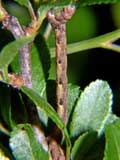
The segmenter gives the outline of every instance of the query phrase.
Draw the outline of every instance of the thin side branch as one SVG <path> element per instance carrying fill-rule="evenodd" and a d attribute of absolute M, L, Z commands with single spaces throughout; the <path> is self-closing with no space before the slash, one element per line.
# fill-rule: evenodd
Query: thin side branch
<path fill-rule="evenodd" d="M 67 50 L 68 54 L 72 54 L 73 53 L 87 50 L 95 48 L 103 48 L 113 50 L 117 52 L 120 52 L 119 47 L 118 45 L 114 45 L 116 44 L 112 42 L 114 42 L 118 39 L 120 38 L 120 29 L 118 29 L 109 33 L 107 33 L 103 35 L 101 35 L 97 37 L 86 40 L 85 40 L 78 42 L 70 44 L 67 45 Z M 52 48 L 50 50 L 51 56 L 52 58 L 55 57 L 55 52 L 54 50 L 56 49 Z M 111 44 L 111 46 L 109 45 Z M 109 43 L 110 41 L 110 44 Z"/>
<path fill-rule="evenodd" d="M 120 53 L 120 45 L 118 45 L 114 43 L 105 43 L 101 45 L 101 48 L 107 49 Z"/>

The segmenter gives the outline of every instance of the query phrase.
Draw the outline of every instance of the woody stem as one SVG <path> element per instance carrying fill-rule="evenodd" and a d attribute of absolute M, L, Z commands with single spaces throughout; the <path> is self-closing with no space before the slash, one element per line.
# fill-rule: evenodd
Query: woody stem
<path fill-rule="evenodd" d="M 21 73 L 21 77 L 22 77 L 24 81 L 24 85 L 30 88 L 32 87 L 32 81 L 31 66 L 30 50 L 30 44 L 25 44 L 25 45 L 21 47 L 20 52 L 20 61 Z M 13 35 L 15 39 L 18 39 L 26 35 L 25 31 L 22 28 L 17 19 L 18 18 L 16 18 L 12 16 L 8 16 L 8 18 L 4 19 L 3 24 L 3 26 L 7 28 L 7 30 L 9 30 Z"/>

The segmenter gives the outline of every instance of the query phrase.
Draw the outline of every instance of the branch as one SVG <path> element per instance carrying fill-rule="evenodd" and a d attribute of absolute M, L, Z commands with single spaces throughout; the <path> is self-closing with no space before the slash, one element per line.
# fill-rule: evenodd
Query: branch
<path fill-rule="evenodd" d="M 32 80 L 31 67 L 30 48 L 30 44 L 27 44 L 23 46 L 20 49 L 20 59 L 21 77 L 22 77 L 24 81 L 24 85 L 28 87 L 32 87 Z M 15 39 L 18 39 L 26 35 L 26 34 L 20 25 L 17 19 L 18 18 L 12 17 L 14 16 L 9 16 L 8 18 L 3 21 L 3 26 L 12 33 Z"/>
<path fill-rule="evenodd" d="M 108 44 L 104 44 L 101 46 L 102 48 L 112 50 L 116 52 L 120 53 L 120 46 L 116 44 L 112 43 Z"/>
<path fill-rule="evenodd" d="M 31 58 L 30 51 L 31 43 L 27 44 L 26 44 L 20 48 L 20 64 L 21 72 L 21 76 L 24 82 L 24 85 L 27 87 L 31 88 L 32 86 L 32 80 L 31 63 Z M 1 16 L 0 20 L 1 20 L 4 27 L 12 33 L 15 39 L 18 39 L 24 36 L 25 36 L 29 35 L 28 30 L 24 30 L 21 26 L 18 20 L 14 17 L 9 15 L 2 6 L 1 1 L 0 2 L 0 18 Z"/>
<path fill-rule="evenodd" d="M 110 49 L 115 51 L 120 52 L 118 46 L 116 46 L 112 43 L 115 41 L 120 38 L 120 29 L 116 30 L 112 32 L 108 33 L 104 35 L 99 36 L 88 40 L 81 41 L 76 43 L 68 44 L 67 49 L 68 52 L 66 53 L 71 54 L 77 52 L 84 51 L 89 49 L 98 48 L 103 48 Z M 55 58 L 55 48 L 51 48 L 50 51 L 52 59 L 54 56 Z M 111 43 L 111 47 L 110 45 Z"/>

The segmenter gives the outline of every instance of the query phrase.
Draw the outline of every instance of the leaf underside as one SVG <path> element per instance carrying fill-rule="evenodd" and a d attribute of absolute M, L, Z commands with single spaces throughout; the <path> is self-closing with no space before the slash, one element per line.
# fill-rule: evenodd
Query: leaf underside
<path fill-rule="evenodd" d="M 81 94 L 78 100 L 72 115 L 72 120 L 70 124 L 70 134 L 72 137 L 76 136 L 85 131 L 90 130 L 96 131 L 100 134 L 102 133 L 104 126 L 108 121 L 109 118 L 111 114 L 112 97 L 112 93 L 110 88 L 106 81 L 99 80 L 95 80 L 97 81 L 93 82 L 87 87 L 85 89 Z"/>
<path fill-rule="evenodd" d="M 43 159 L 47 160 L 49 159 L 49 155 L 48 152 L 45 151 L 40 143 L 37 141 L 32 128 L 29 124 L 21 124 L 19 125 L 12 131 L 10 141 L 10 146 L 13 152 L 13 154 L 17 160 L 36 160 Z"/>

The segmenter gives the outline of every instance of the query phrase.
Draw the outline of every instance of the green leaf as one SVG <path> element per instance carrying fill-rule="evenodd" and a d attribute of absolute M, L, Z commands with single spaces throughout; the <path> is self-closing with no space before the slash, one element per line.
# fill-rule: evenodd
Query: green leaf
<path fill-rule="evenodd" d="M 44 1 L 41 0 L 40 3 L 41 4 L 38 10 L 39 16 L 39 25 L 40 27 L 43 21 L 46 17 L 47 13 L 49 10 L 54 8 L 54 10 L 59 10 L 71 4 L 75 4 L 77 3 L 80 5 L 78 6 L 83 6 L 97 4 L 106 3 L 104 4 L 108 3 L 112 3 L 120 1 L 118 0 L 91 0 L 93 1 L 89 0 L 52 0 L 46 1 L 42 0 Z"/>
<path fill-rule="evenodd" d="M 67 130 L 64 124 L 55 111 L 51 106 L 50 104 L 49 104 L 41 97 L 35 92 L 31 89 L 25 87 L 21 87 L 21 89 L 23 92 L 24 93 L 34 102 L 37 107 L 41 109 L 41 111 L 45 112 L 48 116 L 48 117 L 52 119 L 52 120 L 61 130 L 64 134 L 66 142 L 67 149 L 66 153 L 67 151 L 67 156 L 66 154 L 67 158 L 66 159 L 68 160 L 70 156 L 70 152 L 71 144 Z"/>
<path fill-rule="evenodd" d="M 49 5 L 53 5 L 53 7 L 58 6 L 64 6 L 69 4 L 73 1 L 71 0 L 49 0 L 43 1 L 45 0 L 40 0 L 40 3 L 43 4 L 45 3 Z"/>
<path fill-rule="evenodd" d="M 0 54 L 0 70 L 3 74 L 3 76 L 6 80 L 7 78 L 7 69 L 9 64 L 11 63 L 18 52 L 21 46 L 23 46 L 23 45 L 32 41 L 33 41 L 34 37 L 33 34 L 32 36 L 26 37 L 24 37 L 18 40 L 16 40 L 10 43 L 4 47 Z"/>
<path fill-rule="evenodd" d="M 76 104 L 77 100 L 80 95 L 80 91 L 81 93 L 80 88 L 80 87 L 75 85 L 69 84 L 68 87 L 68 116 L 69 118 Z"/>
<path fill-rule="evenodd" d="M 63 7 L 70 4 L 76 4 L 76 3 L 80 5 L 78 6 L 84 6 L 98 4 L 103 4 L 101 3 L 105 4 L 114 3 L 120 2 L 119 0 L 49 0 L 43 1 L 45 0 L 40 0 L 41 5 L 42 4 L 47 3 L 45 4 L 51 5 L 52 3 L 53 7 L 58 6 L 63 6 Z"/>
<path fill-rule="evenodd" d="M 31 46 L 31 60 L 32 76 L 32 89 L 36 92 L 41 96 L 45 98 L 46 98 L 46 84 L 47 74 L 49 73 L 46 73 L 49 67 L 48 68 L 47 62 L 49 58 L 47 57 L 46 56 L 48 52 L 48 49 L 47 51 L 46 47 L 44 43 L 43 45 L 43 39 L 39 39 L 39 41 L 35 43 Z M 17 55 L 13 61 L 11 65 L 12 67 L 12 71 L 17 72 L 15 73 L 20 73 L 20 66 L 18 65 L 19 63 L 19 56 Z M 38 112 L 40 119 L 45 126 L 47 125 L 48 119 L 47 115 L 45 113 L 43 114 L 42 112 L 42 115 L 39 108 Z M 43 64 L 43 58 L 44 58 L 45 64 L 44 66 Z M 39 46 L 39 43 L 41 40 L 42 42 L 41 42 Z M 42 58 L 41 58 L 43 54 L 44 57 Z M 42 51 L 41 49 L 42 47 Z"/>
<path fill-rule="evenodd" d="M 78 2 L 80 6 L 92 5 L 99 4 L 104 4 L 115 3 L 120 2 L 119 0 L 74 0 L 72 1 L 77 1 Z"/>
<path fill-rule="evenodd" d="M 17 92 L 17 90 L 14 90 L 12 87 L 5 83 L 1 82 L 0 83 L 0 109 L 1 117 L 3 121 L 7 127 L 7 129 L 11 130 L 12 129 L 16 126 L 16 124 L 20 123 L 24 123 L 27 122 L 28 118 L 28 113 L 27 115 L 26 107 L 24 106 L 22 98 L 21 93 Z M 14 104 L 14 105 L 11 104 L 15 103 Z"/>
<path fill-rule="evenodd" d="M 19 4 L 24 6 L 28 8 L 29 0 L 13 0 L 18 3 L 19 3 Z"/>
<path fill-rule="evenodd" d="M 47 13 L 52 7 L 52 5 L 40 5 L 40 7 L 38 9 L 39 17 L 39 21 L 40 25 L 41 25 L 43 21 L 46 17 Z"/>
<path fill-rule="evenodd" d="M 105 127 L 105 134 L 106 142 L 105 151 L 105 155 L 104 160 L 120 160 L 120 119 L 118 120 L 113 124 L 110 124 Z"/>
<path fill-rule="evenodd" d="M 34 90 L 41 96 L 43 96 L 46 88 L 46 82 L 44 73 L 42 64 L 39 51 L 38 50 L 38 49 L 34 43 L 31 47 L 31 60 L 32 76 L 32 86 L 33 90 Z M 12 63 L 11 62 L 12 71 L 20 74 L 19 56 L 18 54 L 14 59 Z"/>
<path fill-rule="evenodd" d="M 33 87 L 32 85 L 33 90 L 39 94 L 41 96 L 43 96 L 46 88 L 46 82 L 44 73 L 42 63 L 40 57 L 39 53 L 40 54 L 36 46 L 34 44 L 31 51 L 31 55 L 32 71 L 32 81 Z"/>
<path fill-rule="evenodd" d="M 41 1 L 41 5 L 40 6 L 38 9 L 39 17 L 39 25 L 40 27 L 43 21 L 46 17 L 47 13 L 49 10 L 54 8 L 55 11 L 56 9 L 59 10 L 66 6 L 67 5 L 71 3 L 71 0 L 65 0 L 67 1 L 63 0 L 58 0 L 54 1 L 54 0 L 49 1 L 51 0 L 47 1 L 44 2 L 44 1 L 45 0 Z"/>
<path fill-rule="evenodd" d="M 65 7 L 67 5 L 72 4 L 76 4 L 76 3 L 80 5 L 78 6 L 96 5 L 94 4 L 104 4 L 115 3 L 120 2 L 119 0 L 49 0 L 43 1 L 45 0 L 40 0 L 40 4 L 42 5 L 46 4 L 47 5 L 52 5 L 52 7 L 56 7 L 60 6 Z M 26 6 L 24 7 L 28 7 L 28 0 L 14 0 L 17 2 L 21 5 Z"/>
<path fill-rule="evenodd" d="M 44 38 L 42 36 L 38 35 L 35 40 L 35 42 L 33 46 L 31 51 L 32 53 L 32 58 L 31 56 L 32 62 L 32 75 L 33 89 L 39 93 L 40 95 L 41 96 L 45 96 L 43 95 L 47 93 L 45 91 L 46 89 L 46 82 L 48 78 L 49 71 L 50 65 L 50 58 L 49 49 L 46 43 Z"/>
<path fill-rule="evenodd" d="M 88 87 L 85 88 L 84 92 L 81 93 L 81 95 L 78 100 L 72 115 L 72 120 L 70 124 L 70 135 L 72 136 L 76 136 L 85 131 L 90 130 L 97 131 L 99 135 L 100 134 L 101 134 L 104 128 L 104 127 L 108 120 L 111 114 L 112 96 L 112 92 L 107 82 L 105 81 L 100 80 L 96 80 L 96 81 L 91 83 Z"/>
<path fill-rule="evenodd" d="M 79 138 L 75 141 L 73 146 L 71 155 L 73 160 L 80 160 L 78 159 L 82 160 L 85 159 L 85 154 L 87 154 L 88 150 L 90 150 L 94 143 L 96 142 L 97 138 L 97 133 L 91 132 L 87 132 L 85 133 L 78 137 Z"/>
<path fill-rule="evenodd" d="M 43 45 L 43 39 L 39 39 L 39 41 L 35 43 L 31 46 L 31 60 L 32 76 L 32 89 L 36 92 L 41 96 L 45 98 L 46 98 L 46 82 L 47 74 L 49 73 L 46 73 L 49 67 L 48 68 L 47 62 L 49 58 L 47 57 L 46 56 L 48 52 L 48 49 L 47 51 L 46 47 L 44 43 Z M 14 59 L 11 65 L 12 67 L 12 71 L 17 72 L 15 73 L 20 73 L 20 65 L 18 65 L 19 63 L 19 56 L 17 55 Z M 48 119 L 47 115 L 45 113 L 43 114 L 42 112 L 42 115 L 39 108 L 38 112 L 40 119 L 45 126 L 47 125 Z M 44 66 L 43 64 L 43 58 L 44 58 L 45 64 Z M 41 42 L 39 46 L 39 43 L 41 40 L 42 42 Z M 41 58 L 43 54 L 44 57 L 42 58 Z M 41 49 L 42 47 L 42 51 Z"/>
<path fill-rule="evenodd" d="M 14 127 L 14 123 L 12 119 L 11 110 L 11 96 L 10 98 L 11 93 L 10 88 L 5 86 L 6 85 L 0 85 L 0 109 L 1 115 L 8 128 L 11 129 Z"/>
<path fill-rule="evenodd" d="M 13 152 L 14 157 L 18 160 L 38 160 L 42 159 L 49 160 L 49 153 L 44 150 L 42 146 L 36 139 L 34 132 L 32 128 L 29 124 L 22 124 L 20 125 L 19 125 L 15 128 L 11 134 L 10 142 L 10 146 Z"/>

